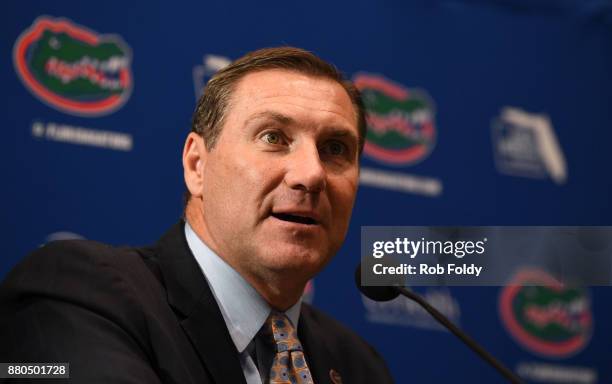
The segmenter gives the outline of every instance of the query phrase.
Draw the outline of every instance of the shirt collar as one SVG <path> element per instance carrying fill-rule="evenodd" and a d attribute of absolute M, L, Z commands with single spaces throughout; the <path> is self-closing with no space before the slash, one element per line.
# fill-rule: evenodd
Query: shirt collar
<path fill-rule="evenodd" d="M 220 309 L 230 335 L 239 353 L 243 352 L 263 325 L 271 312 L 271 308 L 263 298 L 242 276 L 214 252 L 199 238 L 187 221 L 185 227 L 185 234 L 188 245 L 209 284 L 214 297 Z M 285 313 L 297 330 L 302 299 L 300 298 L 297 303 L 288 309 Z"/>

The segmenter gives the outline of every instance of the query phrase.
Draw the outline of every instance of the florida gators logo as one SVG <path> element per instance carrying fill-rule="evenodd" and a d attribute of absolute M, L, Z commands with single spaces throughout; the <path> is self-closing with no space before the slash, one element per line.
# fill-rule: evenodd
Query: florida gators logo
<path fill-rule="evenodd" d="M 524 269 L 515 275 L 510 284 L 503 288 L 500 296 L 499 305 L 500 314 L 504 324 L 512 336 L 523 346 L 532 352 L 543 356 L 555 358 L 564 358 L 576 353 L 586 346 L 591 336 L 593 321 L 590 300 L 585 289 L 566 286 L 544 271 L 536 269 Z"/>
<path fill-rule="evenodd" d="M 17 38 L 13 51 L 13 59 L 16 70 L 24 85 L 39 99 L 52 107 L 67 113 L 80 116 L 98 116 L 108 114 L 121 107 L 129 98 L 133 84 L 130 68 L 131 64 L 131 51 L 118 35 L 101 35 L 66 19 L 41 16 Z"/>
<path fill-rule="evenodd" d="M 435 144 L 436 137 L 435 114 L 433 103 L 427 93 L 420 89 L 408 89 L 381 76 L 364 73 L 360 73 L 354 76 L 354 84 L 361 91 L 365 108 L 367 112 L 367 122 L 368 130 L 364 147 L 364 153 L 369 157 L 384 163 L 395 165 L 410 165 L 422 161 L 429 155 Z"/>

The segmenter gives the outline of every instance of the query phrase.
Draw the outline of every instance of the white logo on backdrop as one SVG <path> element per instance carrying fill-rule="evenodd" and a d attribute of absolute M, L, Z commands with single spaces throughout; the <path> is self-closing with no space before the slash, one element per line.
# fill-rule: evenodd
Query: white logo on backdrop
<path fill-rule="evenodd" d="M 492 128 L 493 147 L 497 169 L 502 173 L 517 176 L 536 178 L 545 178 L 549 177 L 558 184 L 564 184 L 568 178 L 566 161 L 549 117 L 543 114 L 533 114 L 517 108 L 505 107 L 501 112 L 500 116 L 493 121 Z"/>
<path fill-rule="evenodd" d="M 232 61 L 230 59 L 224 56 L 206 54 L 203 58 L 203 64 L 194 66 L 192 73 L 193 73 L 194 90 L 196 99 L 196 101 L 199 99 L 208 80 L 218 71 L 229 65 Z"/>

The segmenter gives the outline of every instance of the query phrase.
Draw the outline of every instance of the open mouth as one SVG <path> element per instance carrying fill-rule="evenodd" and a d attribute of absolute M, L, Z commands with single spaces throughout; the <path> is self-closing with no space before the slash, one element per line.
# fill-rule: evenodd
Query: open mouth
<path fill-rule="evenodd" d="M 314 225 L 318 224 L 318 222 L 312 218 L 283 213 L 272 213 L 272 216 L 280 220 L 297 223 L 310 225 Z"/>

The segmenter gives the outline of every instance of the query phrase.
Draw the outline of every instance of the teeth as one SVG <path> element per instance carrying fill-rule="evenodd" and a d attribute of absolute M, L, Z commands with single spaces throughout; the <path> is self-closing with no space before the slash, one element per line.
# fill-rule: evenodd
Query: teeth
<path fill-rule="evenodd" d="M 119 80 L 113 79 L 102 79 L 99 84 L 102 88 L 109 89 L 120 89 L 121 85 Z"/>

